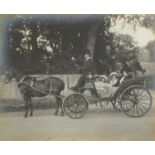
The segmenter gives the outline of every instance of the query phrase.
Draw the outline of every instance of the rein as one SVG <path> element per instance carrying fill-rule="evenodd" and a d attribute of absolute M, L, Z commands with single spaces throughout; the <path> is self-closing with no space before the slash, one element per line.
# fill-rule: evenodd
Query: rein
<path fill-rule="evenodd" d="M 58 90 L 50 89 L 49 93 L 47 93 L 43 91 L 41 91 L 37 89 L 36 88 L 31 86 L 28 84 L 24 82 L 19 82 L 19 84 L 24 84 L 36 91 L 43 94 L 48 95 L 50 95 L 51 93 L 51 91 L 56 91 Z M 61 95 L 58 95 L 52 94 L 53 95 L 57 97 L 61 97 L 61 98 L 66 96 Z"/>
<path fill-rule="evenodd" d="M 19 84 L 24 84 L 38 92 L 39 92 L 43 94 L 47 95 L 51 93 L 51 89 L 49 92 L 49 93 L 44 92 L 37 89 L 31 86 L 25 82 L 24 81 L 25 77 L 26 78 L 25 74 L 20 80 L 18 83 Z"/>
<path fill-rule="evenodd" d="M 13 82 L 17 80 L 15 79 L 8 82 Z"/>
<path fill-rule="evenodd" d="M 51 89 L 50 87 L 49 93 L 47 93 L 43 91 L 41 91 L 37 89 L 36 88 L 29 85 L 28 83 L 24 82 L 24 80 L 26 77 L 26 75 L 25 75 L 19 80 L 18 84 L 23 84 L 31 88 L 36 91 L 45 95 L 51 95 L 51 90 L 52 91 L 58 91 L 55 89 Z M 66 96 L 61 95 L 57 95 L 53 94 L 52 95 L 58 97 L 63 98 Z M 14 79 L 9 82 L 12 82 L 16 81 L 18 80 Z M 45 76 L 39 76 L 39 78 L 43 77 Z"/>

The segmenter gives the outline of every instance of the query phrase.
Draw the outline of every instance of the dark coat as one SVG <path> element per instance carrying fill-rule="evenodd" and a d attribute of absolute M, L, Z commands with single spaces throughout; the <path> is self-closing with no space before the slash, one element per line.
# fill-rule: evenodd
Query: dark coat
<path fill-rule="evenodd" d="M 124 66 L 122 70 L 121 71 L 122 75 L 124 71 L 125 72 L 127 72 L 125 73 L 129 74 L 127 73 L 132 72 L 132 68 L 126 64 L 124 64 Z"/>
<path fill-rule="evenodd" d="M 81 70 L 82 74 L 95 73 L 95 65 L 92 61 L 91 59 L 87 59 L 89 60 L 85 60 L 83 66 L 82 65 Z"/>

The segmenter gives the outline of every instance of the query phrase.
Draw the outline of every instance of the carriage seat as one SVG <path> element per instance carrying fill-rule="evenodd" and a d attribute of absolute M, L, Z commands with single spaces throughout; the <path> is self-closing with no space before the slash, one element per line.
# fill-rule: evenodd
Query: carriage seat
<path fill-rule="evenodd" d="M 94 89 L 94 85 L 93 81 L 86 81 L 84 85 L 81 89 Z"/>

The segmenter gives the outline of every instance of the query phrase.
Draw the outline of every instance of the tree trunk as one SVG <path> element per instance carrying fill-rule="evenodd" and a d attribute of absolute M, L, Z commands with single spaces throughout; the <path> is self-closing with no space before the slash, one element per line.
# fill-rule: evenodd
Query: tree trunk
<path fill-rule="evenodd" d="M 102 23 L 97 23 L 91 26 L 89 31 L 88 34 L 88 40 L 86 48 L 87 49 L 90 51 L 92 60 L 94 59 L 94 52 L 95 48 L 96 40 L 98 29 L 101 24 Z"/>

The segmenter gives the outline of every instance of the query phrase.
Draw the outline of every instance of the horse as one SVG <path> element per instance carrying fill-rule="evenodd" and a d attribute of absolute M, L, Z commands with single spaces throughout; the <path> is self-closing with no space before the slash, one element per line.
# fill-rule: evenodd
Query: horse
<path fill-rule="evenodd" d="M 35 97 L 43 97 L 48 95 L 52 95 L 55 97 L 56 101 L 56 106 L 55 115 L 58 115 L 59 109 L 61 106 L 61 115 L 63 116 L 64 114 L 62 106 L 62 96 L 60 95 L 62 91 L 63 91 L 65 87 L 65 83 L 60 79 L 56 77 L 50 76 L 47 77 L 38 81 L 36 77 L 28 76 L 30 75 L 25 75 L 21 73 L 16 70 L 12 70 L 7 72 L 6 71 L 4 81 L 6 84 L 10 82 L 14 79 L 18 83 L 18 87 L 23 98 L 25 105 L 25 115 L 24 113 L 25 118 L 28 117 L 29 110 L 30 112 L 30 116 L 33 116 L 33 107 L 32 98 Z"/>

